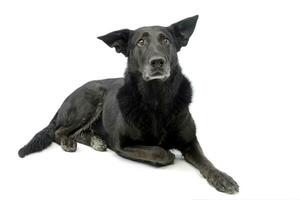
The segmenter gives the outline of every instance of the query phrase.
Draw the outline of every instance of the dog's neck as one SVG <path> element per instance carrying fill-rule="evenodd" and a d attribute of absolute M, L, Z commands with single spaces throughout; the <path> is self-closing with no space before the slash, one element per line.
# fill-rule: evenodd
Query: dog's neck
<path fill-rule="evenodd" d="M 177 93 L 181 82 L 183 78 L 183 76 L 180 69 L 178 65 L 178 70 L 173 72 L 169 78 L 165 81 L 160 80 L 144 81 L 141 76 L 136 71 L 135 73 L 126 71 L 125 76 L 125 86 L 129 86 L 132 91 L 130 92 L 135 92 L 139 96 L 141 101 L 148 106 L 155 110 L 161 107 L 165 107 L 173 102 L 173 100 Z"/>

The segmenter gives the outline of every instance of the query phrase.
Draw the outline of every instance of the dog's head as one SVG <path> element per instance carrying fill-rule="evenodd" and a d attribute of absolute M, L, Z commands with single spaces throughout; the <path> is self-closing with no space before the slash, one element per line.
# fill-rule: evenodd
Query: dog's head
<path fill-rule="evenodd" d="M 138 72 L 145 81 L 156 80 L 160 80 L 164 81 L 168 79 L 175 67 L 177 67 L 177 53 L 180 49 L 188 44 L 189 39 L 193 32 L 198 18 L 198 15 L 182 20 L 167 27 L 155 26 L 144 27 L 134 30 L 124 29 L 112 32 L 103 36 L 98 37 L 99 39 L 104 41 L 108 46 L 113 47 L 119 53 L 123 53 L 128 59 L 128 70 L 131 72 Z"/>

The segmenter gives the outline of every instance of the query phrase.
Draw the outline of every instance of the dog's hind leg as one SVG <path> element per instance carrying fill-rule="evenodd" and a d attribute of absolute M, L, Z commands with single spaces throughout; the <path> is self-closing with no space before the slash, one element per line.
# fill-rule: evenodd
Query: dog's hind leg
<path fill-rule="evenodd" d="M 103 106 L 105 91 L 100 85 L 94 82 L 90 82 L 75 91 L 65 100 L 58 113 L 58 120 L 57 126 L 59 127 L 55 133 L 55 141 L 60 144 L 63 149 L 68 152 L 72 152 L 76 151 L 77 145 L 77 141 L 84 144 L 91 146 L 91 141 L 93 141 L 93 146 L 99 148 L 99 144 L 98 146 L 95 139 L 91 140 L 92 134 L 93 132 L 88 133 L 95 121 L 97 121 L 101 116 Z"/>
<path fill-rule="evenodd" d="M 61 145 L 62 149 L 67 152 L 75 152 L 77 149 L 77 142 L 71 137 L 70 136 L 74 130 L 74 127 L 70 126 L 72 127 L 62 127 L 55 131 L 55 142 Z"/>
<path fill-rule="evenodd" d="M 91 139 L 90 146 L 94 149 L 98 151 L 105 151 L 107 148 L 107 146 L 105 142 L 99 137 L 95 135 L 91 137 Z"/>
<path fill-rule="evenodd" d="M 81 132 L 80 134 L 76 135 L 75 140 L 80 143 L 85 145 L 89 146 L 98 151 L 105 151 L 107 148 L 107 146 L 104 140 L 100 137 L 94 134 L 93 130 L 92 129 L 88 129 Z"/>
<path fill-rule="evenodd" d="M 102 117 L 103 103 L 99 102 L 95 110 L 94 114 L 87 123 L 78 130 L 76 132 L 72 137 L 74 137 L 75 141 L 86 145 L 89 146 L 98 151 L 105 151 L 107 147 L 106 143 L 105 142 L 101 137 L 105 131 L 104 131 L 102 123 Z"/>
<path fill-rule="evenodd" d="M 75 152 L 77 149 L 77 142 L 74 140 L 68 137 L 63 137 L 61 141 L 61 144 L 60 144 L 63 150 L 67 152 Z"/>

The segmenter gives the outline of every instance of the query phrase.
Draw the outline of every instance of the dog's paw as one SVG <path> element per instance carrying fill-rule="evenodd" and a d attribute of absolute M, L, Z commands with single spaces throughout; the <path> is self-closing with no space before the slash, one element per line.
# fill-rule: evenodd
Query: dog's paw
<path fill-rule="evenodd" d="M 92 136 L 91 139 L 91 140 L 90 144 L 92 148 L 98 151 L 105 151 L 107 148 L 107 146 L 105 142 L 100 138 L 96 136 Z"/>
<path fill-rule="evenodd" d="M 169 165 L 174 163 L 175 155 L 169 151 L 164 151 L 161 156 L 162 156 L 162 159 L 160 163 L 162 166 Z"/>
<path fill-rule="evenodd" d="M 169 151 L 167 150 L 165 150 L 159 147 L 152 147 L 156 149 L 155 150 L 152 155 L 154 160 L 156 160 L 156 165 L 158 166 L 162 166 L 169 165 L 174 163 L 175 155 Z"/>
<path fill-rule="evenodd" d="M 208 172 L 207 177 L 206 177 L 208 182 L 215 188 L 219 191 L 222 192 L 230 194 L 233 194 L 239 192 L 239 186 L 234 179 L 225 173 L 220 171 L 216 169 L 210 169 Z"/>
<path fill-rule="evenodd" d="M 61 146 L 64 151 L 69 152 L 75 152 L 77 149 L 77 142 L 72 139 L 68 138 L 65 138 L 61 140 Z"/>

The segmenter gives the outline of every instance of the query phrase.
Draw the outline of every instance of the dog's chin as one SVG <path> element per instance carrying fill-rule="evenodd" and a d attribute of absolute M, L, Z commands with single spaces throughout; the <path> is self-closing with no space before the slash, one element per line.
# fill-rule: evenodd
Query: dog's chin
<path fill-rule="evenodd" d="M 169 77 L 171 75 L 167 74 L 164 74 L 159 73 L 150 75 L 146 74 L 148 75 L 143 75 L 143 76 L 144 81 L 148 81 L 146 82 L 154 80 L 166 81 Z"/>

